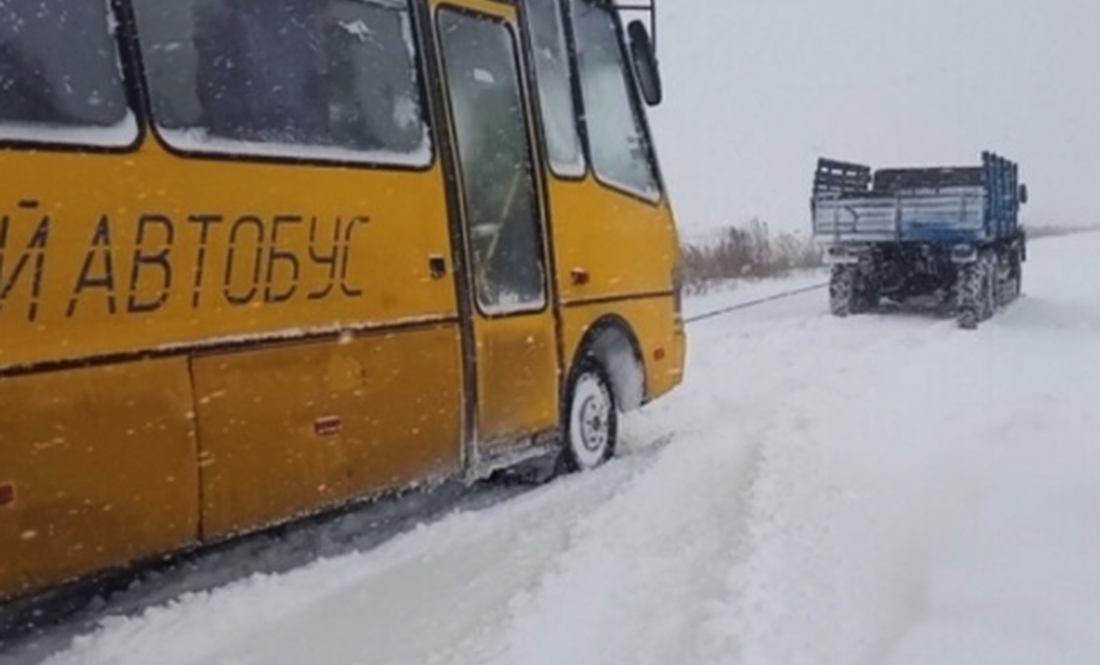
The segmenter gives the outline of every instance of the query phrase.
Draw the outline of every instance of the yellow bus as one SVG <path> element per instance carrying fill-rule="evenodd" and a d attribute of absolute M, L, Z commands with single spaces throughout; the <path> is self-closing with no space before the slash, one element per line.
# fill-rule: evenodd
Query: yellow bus
<path fill-rule="evenodd" d="M 591 469 L 613 455 L 618 414 L 675 389 L 682 379 L 686 344 L 678 298 L 678 237 L 647 127 L 644 107 L 661 101 L 650 27 L 602 0 L 38 0 L 0 3 L 0 600 L 25 597 L 89 575 L 222 540 L 342 504 L 441 479 L 480 476 L 539 454 L 558 454 L 570 470 Z"/>

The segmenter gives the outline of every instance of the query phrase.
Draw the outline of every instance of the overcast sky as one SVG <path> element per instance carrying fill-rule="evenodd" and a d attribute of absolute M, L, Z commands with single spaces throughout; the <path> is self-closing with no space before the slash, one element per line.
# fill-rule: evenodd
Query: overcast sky
<path fill-rule="evenodd" d="M 1093 197 L 1100 197 L 1100 0 L 660 0 L 659 51 L 666 90 L 665 105 L 651 111 L 656 141 L 679 221 L 686 235 L 759 216 L 778 228 L 808 230 L 808 198 L 816 157 L 823 155 L 881 166 L 977 164 L 983 149 L 991 149 L 1019 162 L 1033 197 L 1024 217 L 1033 223 L 1074 224 L 1100 223 Z"/>

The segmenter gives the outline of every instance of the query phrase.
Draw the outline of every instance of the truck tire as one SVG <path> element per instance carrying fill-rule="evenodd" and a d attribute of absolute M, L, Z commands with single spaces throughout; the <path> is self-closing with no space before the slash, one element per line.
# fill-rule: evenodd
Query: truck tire
<path fill-rule="evenodd" d="M 976 329 L 981 319 L 984 276 L 980 261 L 961 266 L 958 271 L 956 290 L 956 314 L 959 327 L 968 330 Z"/>
<path fill-rule="evenodd" d="M 998 306 L 999 280 L 997 259 L 996 254 L 990 252 L 983 255 L 981 259 L 982 288 L 980 304 L 981 320 L 987 320 L 993 317 Z"/>
<path fill-rule="evenodd" d="M 995 258 L 995 275 L 994 279 L 996 291 L 995 305 L 998 309 L 1006 306 L 1011 299 L 1011 277 L 1007 268 L 1008 262 L 1008 257 L 998 252 Z"/>
<path fill-rule="evenodd" d="M 1022 294 L 1022 274 L 1023 266 L 1020 258 L 1018 255 L 1014 257 L 1014 287 L 1013 291 L 1014 299 L 1018 299 Z"/>
<path fill-rule="evenodd" d="M 830 309 L 833 316 L 844 317 L 858 312 L 857 295 L 858 270 L 856 266 L 844 265 L 833 266 L 829 290 L 830 300 Z"/>
<path fill-rule="evenodd" d="M 877 309 L 881 301 L 881 291 L 879 281 L 876 274 L 863 274 L 857 279 L 856 286 L 856 295 L 857 313 L 862 313 L 871 311 Z"/>
<path fill-rule="evenodd" d="M 1008 302 L 1012 302 L 1020 297 L 1022 290 L 1022 264 L 1020 254 L 1015 251 L 1011 253 L 1009 260 L 1010 265 L 1008 282 L 1006 287 Z"/>

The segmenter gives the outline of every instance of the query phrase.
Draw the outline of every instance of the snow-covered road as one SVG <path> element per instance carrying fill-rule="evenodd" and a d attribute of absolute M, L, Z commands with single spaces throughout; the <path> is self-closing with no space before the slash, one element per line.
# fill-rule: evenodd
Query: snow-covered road
<path fill-rule="evenodd" d="M 52 664 L 171 665 L 386 665 L 390 664 L 619 665 L 720 663 L 878 665 L 1100 663 L 1100 233 L 1034 242 L 1025 280 L 1026 297 L 975 332 L 958 331 L 953 321 L 919 313 L 894 313 L 836 320 L 818 291 L 698 323 L 691 328 L 689 379 L 679 392 L 628 419 L 620 458 L 595 473 L 568 477 L 482 510 L 459 512 L 365 552 L 319 561 L 285 574 L 248 578 L 212 592 L 188 595 L 132 618 L 111 619 L 47 661 Z M 736 292 L 708 297 L 712 304 L 750 296 Z"/>

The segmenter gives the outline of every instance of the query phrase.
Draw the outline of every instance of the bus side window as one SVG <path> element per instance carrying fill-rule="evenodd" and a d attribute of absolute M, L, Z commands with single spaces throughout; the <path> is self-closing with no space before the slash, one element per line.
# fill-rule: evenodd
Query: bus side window
<path fill-rule="evenodd" d="M 206 151 L 298 157 L 323 157 L 418 165 L 431 161 L 415 59 L 410 12 L 402 0 L 137 0 L 139 33 L 153 100 L 155 120 L 169 142 L 178 147 Z"/>
<path fill-rule="evenodd" d="M 550 165 L 555 174 L 570 177 L 583 176 L 586 168 L 576 121 L 574 101 L 570 78 L 569 63 L 563 24 L 561 3 L 556 0 L 525 0 L 526 17 L 530 30 L 531 47 L 541 116 Z"/>
<path fill-rule="evenodd" d="M 603 3 L 592 0 L 573 0 L 571 4 L 587 133 L 592 162 L 597 176 L 604 182 L 651 200 L 656 200 L 660 195 L 639 109 L 631 89 L 633 81 L 629 76 L 611 10 Z"/>
<path fill-rule="evenodd" d="M 115 38 L 111 32 L 107 3 L 81 0 L 0 1 L 0 138 L 71 142 L 60 135 L 62 129 L 111 129 L 132 118 L 128 107 Z M 125 146 L 137 135 L 135 130 L 94 139 L 88 136 L 72 141 Z"/>

